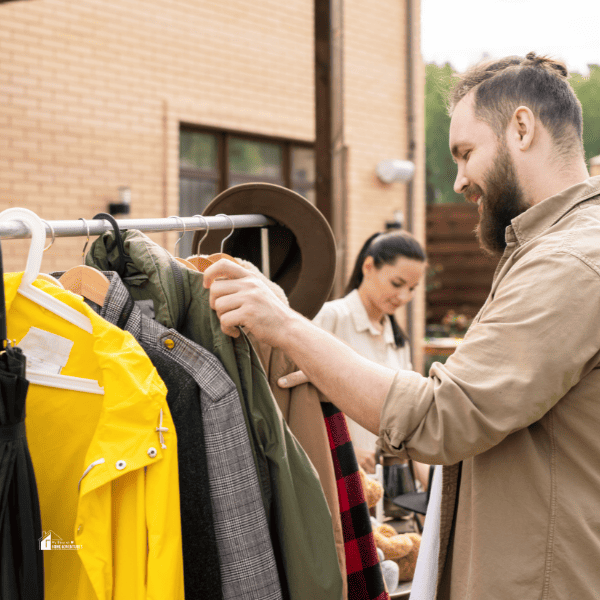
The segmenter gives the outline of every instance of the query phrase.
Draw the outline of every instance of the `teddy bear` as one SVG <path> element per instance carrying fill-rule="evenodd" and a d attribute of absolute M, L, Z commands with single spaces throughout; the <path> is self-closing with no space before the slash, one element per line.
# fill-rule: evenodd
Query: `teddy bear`
<path fill-rule="evenodd" d="M 397 533 L 393 527 L 387 524 L 378 524 L 373 530 L 376 546 L 383 551 L 385 560 L 392 560 L 397 563 L 399 568 L 398 577 L 399 582 L 412 580 L 414 575 L 421 539 L 421 535 L 413 532 L 407 533 Z"/>
<path fill-rule="evenodd" d="M 376 519 L 371 518 L 374 538 L 380 557 L 380 562 L 389 593 L 393 593 L 399 582 L 409 581 L 413 578 L 422 535 L 415 533 L 398 533 L 390 524 L 381 524 Z M 369 477 L 360 466 L 359 471 L 366 502 L 370 509 L 383 497 L 384 490 L 380 483 Z M 390 565 L 390 561 L 394 563 L 394 566 Z"/>

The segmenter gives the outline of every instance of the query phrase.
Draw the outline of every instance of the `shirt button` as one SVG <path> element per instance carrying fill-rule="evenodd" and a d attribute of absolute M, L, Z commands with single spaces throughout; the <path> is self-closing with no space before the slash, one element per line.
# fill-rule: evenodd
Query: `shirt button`
<path fill-rule="evenodd" d="M 149 457 L 153 458 L 157 456 L 157 450 L 153 447 L 152 447 L 148 449 L 147 453 Z"/>
<path fill-rule="evenodd" d="M 123 460 L 118 460 L 116 464 L 116 468 L 119 470 L 123 470 L 126 466 L 126 462 Z"/>
<path fill-rule="evenodd" d="M 164 340 L 164 346 L 168 349 L 173 349 L 175 344 L 173 340 L 169 338 Z"/>
<path fill-rule="evenodd" d="M 81 534 L 83 529 L 83 524 L 80 524 L 77 529 L 77 534 Z"/>

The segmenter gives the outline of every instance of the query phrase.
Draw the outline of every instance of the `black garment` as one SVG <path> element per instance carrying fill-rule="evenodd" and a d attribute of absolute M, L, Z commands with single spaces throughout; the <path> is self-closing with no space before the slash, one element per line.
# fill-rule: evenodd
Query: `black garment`
<path fill-rule="evenodd" d="M 25 434 L 25 403 L 28 385 L 25 375 L 26 359 L 19 348 L 0 349 L 0 585 L 0 600 L 42 600 L 44 596 L 43 554 L 39 546 L 42 535 L 40 508 L 34 472 Z M 6 317 L 1 249 L 0 251 L 0 337 L 3 345 L 6 338 Z"/>

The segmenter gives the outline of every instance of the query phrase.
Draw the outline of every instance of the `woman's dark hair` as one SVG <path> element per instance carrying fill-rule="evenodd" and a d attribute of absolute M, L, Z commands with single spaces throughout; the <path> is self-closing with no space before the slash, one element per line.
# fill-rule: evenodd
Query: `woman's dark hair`
<path fill-rule="evenodd" d="M 359 287 L 363 280 L 362 268 L 365 260 L 369 256 L 373 257 L 373 262 L 376 268 L 380 268 L 384 264 L 394 264 L 398 258 L 402 257 L 423 262 L 427 260 L 426 254 L 419 242 L 409 232 L 399 230 L 389 232 L 375 233 L 366 240 L 356 259 L 354 267 L 345 290 L 346 295 Z M 396 346 L 403 347 L 407 338 L 395 319 L 394 315 L 389 315 Z"/>

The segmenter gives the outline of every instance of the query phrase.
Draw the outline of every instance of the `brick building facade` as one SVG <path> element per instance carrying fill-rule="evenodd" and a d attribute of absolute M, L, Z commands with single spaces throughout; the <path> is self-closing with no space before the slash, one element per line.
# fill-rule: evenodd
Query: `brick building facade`
<path fill-rule="evenodd" d="M 314 6 L 313 0 L 254 0 L 195 1 L 187 0 L 28 0 L 0 4 L 0 207 L 27 207 L 47 220 L 89 218 L 118 201 L 118 187 L 131 188 L 131 218 L 148 218 L 184 214 L 180 200 L 184 170 L 181 146 L 182 134 L 200 136 L 214 146 L 216 169 L 224 170 L 223 143 L 230 149 L 236 145 L 268 157 L 262 174 L 293 188 L 296 175 L 311 178 L 310 154 L 315 142 L 315 77 Z M 407 214 L 407 184 L 381 184 L 374 171 L 379 160 L 408 158 L 410 120 L 413 125 L 416 172 L 413 184 L 411 225 L 418 238 L 424 241 L 424 125 L 423 104 L 424 70 L 417 51 L 413 62 L 413 89 L 407 94 L 407 38 L 412 35 L 414 48 L 419 48 L 419 0 L 385 0 L 368 6 L 356 0 L 338 2 L 343 11 L 341 80 L 343 136 L 345 149 L 343 246 L 346 275 L 364 239 L 393 219 L 395 210 Z M 44 256 L 42 271 L 67 268 L 80 260 L 84 238 L 59 238 Z M 6 270 L 22 270 L 29 241 L 20 240 L 3 243 Z M 422 339 L 424 316 L 424 286 L 413 303 L 414 339 Z M 214 188 L 207 188 L 206 195 L 235 180 L 230 164 L 231 177 L 215 175 Z M 172 250 L 177 234 L 153 234 L 157 242 Z M 407 27 L 407 7 L 413 10 L 410 31 Z M 185 209 L 199 214 L 202 205 Z M 416 348 L 415 364 L 420 364 L 420 350 Z M 310 180 L 303 190 L 310 196 Z"/>

